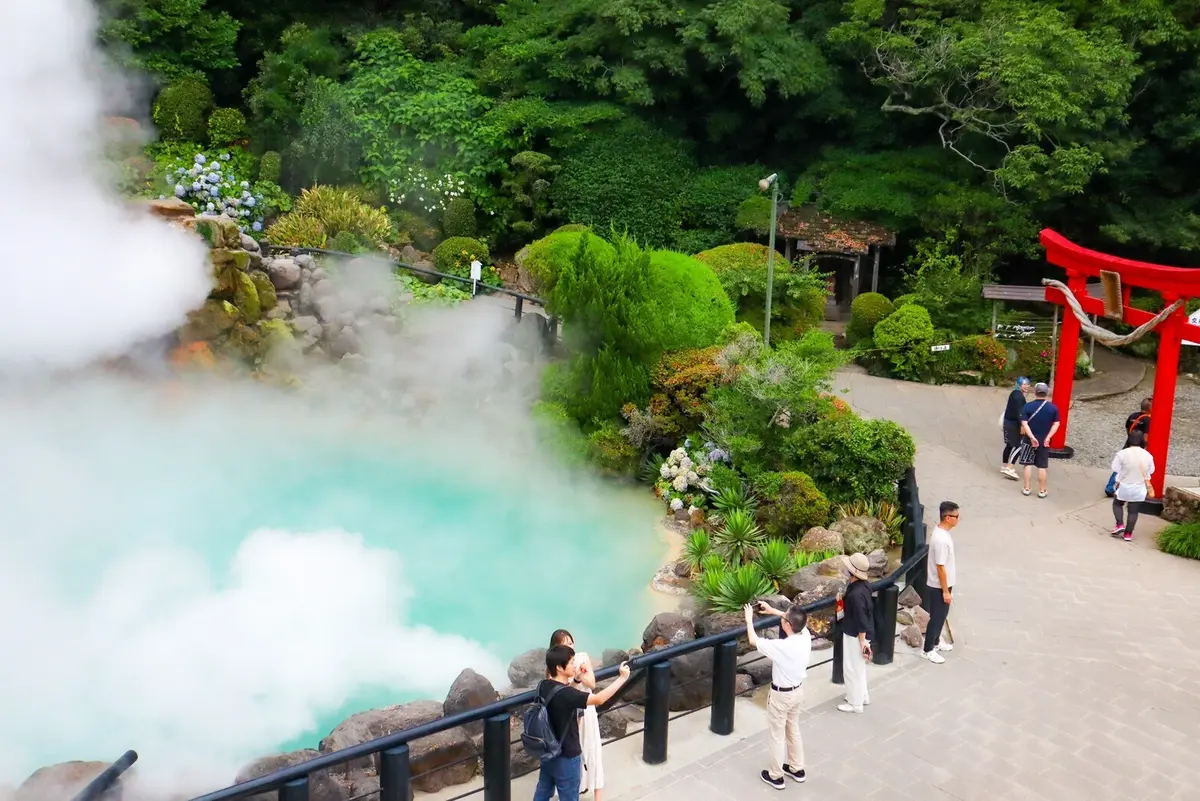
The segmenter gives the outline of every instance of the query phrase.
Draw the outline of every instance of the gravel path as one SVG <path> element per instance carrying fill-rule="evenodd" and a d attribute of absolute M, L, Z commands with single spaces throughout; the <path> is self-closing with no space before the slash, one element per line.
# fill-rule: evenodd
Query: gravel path
<path fill-rule="evenodd" d="M 1086 465 L 1108 468 L 1114 453 L 1123 443 L 1123 426 L 1128 414 L 1138 408 L 1141 400 L 1152 394 L 1152 381 L 1146 380 L 1131 392 L 1095 401 L 1079 402 L 1072 408 L 1068 441 L 1075 451 L 1075 459 Z M 1177 385 L 1167 470 L 1173 475 L 1200 476 L 1200 407 L 1200 383 L 1181 376 Z"/>

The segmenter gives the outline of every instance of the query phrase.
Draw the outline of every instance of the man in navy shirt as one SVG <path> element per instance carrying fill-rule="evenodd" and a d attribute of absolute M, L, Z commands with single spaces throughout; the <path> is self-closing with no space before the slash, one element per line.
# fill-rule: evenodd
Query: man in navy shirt
<path fill-rule="evenodd" d="M 1021 415 L 1021 429 L 1026 442 L 1026 453 L 1021 460 L 1024 467 L 1024 479 L 1023 494 L 1027 496 L 1031 494 L 1031 486 L 1032 471 L 1035 466 L 1038 470 L 1038 498 L 1047 497 L 1047 472 L 1049 457 L 1049 441 L 1060 426 L 1059 410 L 1049 399 L 1050 388 L 1047 384 L 1040 382 L 1034 388 L 1035 399 L 1024 406 Z"/>

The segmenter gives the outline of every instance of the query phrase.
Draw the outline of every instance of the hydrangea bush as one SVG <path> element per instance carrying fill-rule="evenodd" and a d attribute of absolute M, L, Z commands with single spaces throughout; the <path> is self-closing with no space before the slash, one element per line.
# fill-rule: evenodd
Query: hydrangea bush
<path fill-rule="evenodd" d="M 671 511 L 679 511 L 686 508 L 690 513 L 706 506 L 711 488 L 708 477 L 714 465 L 729 462 L 729 456 L 713 442 L 705 442 L 701 449 L 692 449 L 691 439 L 687 439 L 683 446 L 671 451 L 659 470 L 659 478 L 655 485 L 655 493 L 667 504 Z"/>
<path fill-rule="evenodd" d="M 169 166 L 165 177 L 175 196 L 191 205 L 200 216 L 223 214 L 236 219 L 243 233 L 263 230 L 263 221 L 270 208 L 264 197 L 264 186 L 253 186 L 242 175 L 229 150 L 214 153 L 197 152 L 187 163 L 181 157 Z"/>

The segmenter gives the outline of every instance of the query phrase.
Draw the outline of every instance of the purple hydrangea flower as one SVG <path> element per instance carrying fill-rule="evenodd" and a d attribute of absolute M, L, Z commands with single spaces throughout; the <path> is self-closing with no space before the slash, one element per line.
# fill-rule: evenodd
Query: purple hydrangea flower
<path fill-rule="evenodd" d="M 262 231 L 262 223 L 256 220 L 252 225 L 252 229 L 256 232 Z"/>

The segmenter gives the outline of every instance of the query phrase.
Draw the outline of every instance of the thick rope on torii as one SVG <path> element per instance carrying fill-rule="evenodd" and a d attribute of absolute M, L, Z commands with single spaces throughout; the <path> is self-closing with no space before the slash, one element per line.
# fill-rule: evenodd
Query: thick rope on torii
<path fill-rule="evenodd" d="M 1060 291 L 1081 325 L 1082 331 L 1109 347 L 1118 347 L 1138 341 L 1173 313 L 1184 305 L 1185 301 L 1181 299 L 1176 301 L 1161 311 L 1151 319 L 1128 334 L 1119 335 L 1092 322 L 1071 290 L 1062 282 L 1052 279 L 1042 279 L 1043 285 Z"/>

